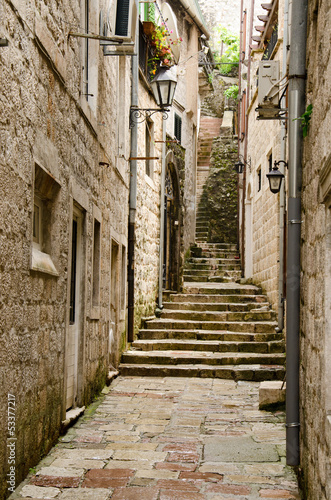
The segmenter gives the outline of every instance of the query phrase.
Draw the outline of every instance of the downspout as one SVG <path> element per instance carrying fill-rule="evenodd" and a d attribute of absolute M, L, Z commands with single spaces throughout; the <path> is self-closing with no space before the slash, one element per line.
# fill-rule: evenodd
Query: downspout
<path fill-rule="evenodd" d="M 130 160 L 130 176 L 129 199 L 129 211 L 128 234 L 128 332 L 127 339 L 130 344 L 134 339 L 134 261 L 135 239 L 135 228 L 137 197 L 137 160 Z M 139 57 L 137 55 L 131 57 L 132 80 L 131 85 L 131 107 L 138 107 L 138 94 L 139 72 Z M 137 158 L 138 154 L 138 126 L 136 123 L 131 129 L 131 141 L 130 158 Z M 136 52 L 139 52 L 139 32 L 137 24 L 136 35 Z"/>
<path fill-rule="evenodd" d="M 249 107 L 250 89 L 251 63 L 251 59 L 253 28 L 254 14 L 255 0 L 251 0 L 250 24 L 249 39 L 248 63 L 247 80 L 246 108 L 246 115 L 245 120 L 246 128 L 246 132 L 244 148 L 244 158 L 247 162 L 248 140 L 248 115 L 247 111 Z M 243 188 L 242 211 L 242 256 L 241 254 L 242 270 L 243 276 L 245 276 L 245 208 L 246 186 L 246 175 L 247 165 L 244 169 L 243 178 Z"/>
<path fill-rule="evenodd" d="M 298 118 L 303 114 L 305 107 L 306 45 L 307 16 L 308 0 L 292 0 L 292 22 L 291 26 L 289 76 L 289 168 L 288 228 L 287 269 L 286 348 L 287 352 L 286 373 L 286 457 L 288 465 L 297 466 L 300 462 L 300 436 L 299 383 L 300 353 L 299 349 L 300 329 L 300 254 L 301 220 L 302 132 Z"/>
<path fill-rule="evenodd" d="M 240 10 L 240 53 L 239 57 L 238 78 L 238 96 L 241 96 L 241 92 L 242 86 L 241 79 L 243 59 L 243 0 L 241 0 Z M 239 179 L 239 175 L 237 175 L 237 249 L 239 252 L 240 232 L 239 218 L 240 210 L 240 198 Z M 241 134 L 241 100 L 238 100 L 238 105 L 237 114 L 238 118 L 237 122 L 238 134 L 238 154 L 240 154 Z"/>
<path fill-rule="evenodd" d="M 164 215 L 165 181 L 166 159 L 166 124 L 165 120 L 162 120 L 162 147 L 161 168 L 160 191 L 160 234 L 159 257 L 159 284 L 158 301 L 158 305 L 159 309 L 163 309 L 163 284 L 164 262 L 164 223 L 165 225 Z"/>
<path fill-rule="evenodd" d="M 277 331 L 282 332 L 284 328 L 284 246 L 285 226 L 284 222 L 285 210 L 285 182 L 283 182 L 280 190 L 279 221 L 279 269 L 278 292 L 278 324 Z M 288 35 L 288 20 L 289 0 L 285 0 L 284 9 L 284 21 L 283 44 L 282 78 L 284 77 L 287 71 L 287 57 Z M 281 145 L 280 160 L 286 161 L 286 126 L 285 121 L 281 121 L 281 126 L 280 141 Z M 279 105 L 282 109 L 286 108 L 286 98 L 285 95 Z M 284 175 L 285 173 L 284 163 L 280 163 L 280 170 Z"/>

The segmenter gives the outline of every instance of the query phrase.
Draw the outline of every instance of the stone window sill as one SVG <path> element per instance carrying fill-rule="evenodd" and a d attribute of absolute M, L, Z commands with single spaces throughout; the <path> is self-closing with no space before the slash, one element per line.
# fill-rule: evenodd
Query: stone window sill
<path fill-rule="evenodd" d="M 32 257 L 31 270 L 47 274 L 54 276 L 60 276 L 49 254 L 43 253 L 38 249 L 32 246 Z"/>

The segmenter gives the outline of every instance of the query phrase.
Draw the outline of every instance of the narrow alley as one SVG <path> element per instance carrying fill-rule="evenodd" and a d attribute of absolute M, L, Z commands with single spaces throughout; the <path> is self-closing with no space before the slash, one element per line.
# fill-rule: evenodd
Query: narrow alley
<path fill-rule="evenodd" d="M 285 436 L 284 413 L 280 411 L 275 412 L 259 411 L 258 400 L 258 383 L 252 382 L 212 379 L 179 378 L 125 377 L 120 376 L 112 382 L 109 388 L 105 388 L 101 397 L 89 407 L 78 421 L 29 475 L 10 497 L 11 500 L 23 498 L 70 500 L 226 500 L 299 499 L 296 478 L 292 468 L 285 466 Z"/>

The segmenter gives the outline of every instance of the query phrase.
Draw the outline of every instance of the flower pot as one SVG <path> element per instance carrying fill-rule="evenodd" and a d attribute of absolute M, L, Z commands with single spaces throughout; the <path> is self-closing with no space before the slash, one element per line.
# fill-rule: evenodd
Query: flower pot
<path fill-rule="evenodd" d="M 143 28 L 145 35 L 149 36 L 150 35 L 154 32 L 155 28 L 154 23 L 150 21 L 143 21 Z"/>

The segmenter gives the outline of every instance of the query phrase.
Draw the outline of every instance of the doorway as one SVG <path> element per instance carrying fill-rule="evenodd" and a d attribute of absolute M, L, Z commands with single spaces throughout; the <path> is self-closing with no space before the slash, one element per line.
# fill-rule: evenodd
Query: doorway
<path fill-rule="evenodd" d="M 71 245 L 71 262 L 70 285 L 69 312 L 69 322 L 67 342 L 66 371 L 66 409 L 72 408 L 77 405 L 78 379 L 79 347 L 81 336 L 81 313 L 82 303 L 81 298 L 82 292 L 81 288 L 82 276 L 82 238 L 83 216 L 82 212 L 75 206 L 73 211 Z"/>
<path fill-rule="evenodd" d="M 165 182 L 164 213 L 164 240 L 163 263 L 163 289 L 175 291 L 178 289 L 179 279 L 179 271 L 180 249 L 179 240 L 180 236 L 179 211 L 179 185 L 177 173 L 174 164 L 170 163 L 167 166 Z"/>

